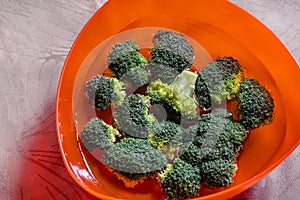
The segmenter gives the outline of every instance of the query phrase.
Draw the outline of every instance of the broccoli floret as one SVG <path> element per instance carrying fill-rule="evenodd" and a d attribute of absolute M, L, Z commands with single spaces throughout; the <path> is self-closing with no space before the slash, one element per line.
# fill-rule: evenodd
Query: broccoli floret
<path fill-rule="evenodd" d="M 231 57 L 221 57 L 210 63 L 203 68 L 198 75 L 195 85 L 195 94 L 197 98 L 200 107 L 202 107 L 205 109 L 210 109 L 212 105 L 217 104 L 221 104 L 225 100 L 230 100 L 236 98 L 240 87 L 240 83 L 244 77 L 244 73 L 238 61 Z"/>
<path fill-rule="evenodd" d="M 118 131 L 118 130 L 107 124 L 102 120 L 98 118 L 93 118 L 86 124 L 80 134 L 80 138 L 85 148 L 90 152 L 94 150 L 94 149 L 98 149 L 103 152 L 104 152 L 115 143 L 116 139 L 116 137 L 120 137 L 121 135 Z"/>
<path fill-rule="evenodd" d="M 260 85 L 256 80 L 252 79 L 246 79 L 241 82 L 240 88 L 240 92 L 238 96 L 239 122 L 247 129 L 253 129 L 271 123 L 274 117 L 274 101 L 271 95 L 266 88 Z"/>
<path fill-rule="evenodd" d="M 121 80 L 125 82 L 129 82 L 135 86 L 141 86 L 147 83 L 149 79 L 148 73 L 145 69 L 147 63 L 147 59 L 143 55 L 139 53 L 139 47 L 133 40 L 129 40 L 124 42 L 115 44 L 112 48 L 108 55 L 108 66 L 111 71 L 115 74 L 116 78 Z"/>
<path fill-rule="evenodd" d="M 119 108 L 116 109 L 113 114 L 114 120 L 116 125 L 120 131 L 125 133 L 126 135 L 138 138 L 147 138 L 149 134 L 148 132 L 148 128 L 152 123 L 156 121 L 155 117 L 153 115 L 149 114 L 150 101 L 150 97 L 139 94 L 131 94 L 126 98 Z"/>
<path fill-rule="evenodd" d="M 154 35 L 153 39 L 154 47 L 150 49 L 151 56 L 150 63 L 160 64 L 165 66 L 165 70 L 170 70 L 166 68 L 171 68 L 176 70 L 177 72 L 181 73 L 184 69 L 189 68 L 192 64 L 194 60 L 194 51 L 193 47 L 189 44 L 187 40 L 182 34 L 171 31 L 165 30 L 160 30 Z"/>
<path fill-rule="evenodd" d="M 126 184 L 126 180 L 135 180 L 137 184 L 138 182 L 144 179 L 152 176 L 156 173 L 164 169 L 167 163 L 165 155 L 160 151 L 152 147 L 149 141 L 144 139 L 134 138 L 124 138 L 114 145 L 109 148 L 106 153 L 104 159 L 104 163 L 110 168 L 114 170 L 119 174 L 127 178 L 128 179 L 122 179 L 126 186 L 130 186 Z"/>
<path fill-rule="evenodd" d="M 233 181 L 233 178 L 236 172 L 236 166 L 234 162 L 226 160 L 227 159 L 215 159 L 217 160 L 212 160 L 203 162 L 201 166 L 201 169 L 202 181 L 206 183 L 208 186 L 213 187 L 226 187 L 230 185 Z"/>
<path fill-rule="evenodd" d="M 190 164 L 194 167 L 198 167 L 198 169 L 200 165 L 201 166 L 203 156 L 204 157 L 202 149 L 197 146 L 192 142 L 188 143 L 187 143 L 182 146 L 179 152 L 179 158 L 186 162 Z"/>
<path fill-rule="evenodd" d="M 196 105 L 193 97 L 194 87 L 197 76 L 195 73 L 185 70 L 177 76 L 173 82 L 169 85 L 164 83 L 159 80 L 152 82 L 148 87 L 146 93 L 147 95 L 151 96 L 151 101 L 152 105 L 161 105 L 157 108 L 163 109 L 163 111 L 157 113 L 159 120 L 162 113 L 166 114 L 166 120 L 173 121 L 176 123 L 179 123 L 185 127 L 189 125 L 195 121 L 196 117 L 196 113 L 197 105 Z M 153 110 L 156 112 L 156 109 Z"/>
<path fill-rule="evenodd" d="M 189 164 L 180 159 L 176 158 L 173 163 L 167 166 L 166 170 L 162 173 L 160 174 L 161 182 L 162 187 L 166 194 L 168 199 L 183 199 L 195 197 L 201 185 L 201 179 L 200 172 L 199 168 L 195 167 L 193 167 Z"/>
<path fill-rule="evenodd" d="M 196 117 L 196 109 L 197 107 L 192 97 L 184 95 L 180 92 L 181 90 L 179 87 L 175 86 L 171 86 L 163 83 L 159 80 L 156 81 L 151 83 L 147 88 L 146 94 L 150 96 L 151 98 L 151 104 L 157 104 L 162 105 L 165 109 L 168 115 L 168 119 L 170 119 L 170 121 L 174 121 L 171 118 L 177 115 L 181 115 L 188 118 L 188 117 L 192 118 Z"/>
<path fill-rule="evenodd" d="M 86 96 L 87 94 L 89 104 L 93 106 L 97 109 L 103 110 L 104 109 L 111 105 L 116 106 L 120 105 L 123 101 L 126 95 L 125 91 L 124 90 L 124 85 L 122 82 L 115 78 L 106 77 L 99 75 L 95 76 L 91 80 L 86 83 Z"/>
<path fill-rule="evenodd" d="M 206 161 L 209 161 L 219 159 L 225 159 L 229 161 L 235 162 L 237 155 L 237 153 L 235 149 L 233 144 L 229 142 L 215 142 L 217 143 L 206 141 L 209 139 L 198 136 L 197 136 L 194 142 L 193 142 L 186 144 L 180 149 L 179 154 L 179 158 L 185 161 L 193 166 L 198 167 L 200 168 L 202 163 Z"/>
<path fill-rule="evenodd" d="M 223 159 L 234 161 L 236 160 L 237 154 L 239 150 L 239 146 L 237 147 L 231 142 L 233 141 L 228 141 L 221 138 L 220 141 L 212 141 L 216 138 L 213 138 L 208 135 L 209 136 L 197 136 L 194 141 L 193 144 L 200 149 L 201 149 L 201 157 L 199 158 L 202 162 L 205 161 L 213 160 L 222 158 Z"/>
<path fill-rule="evenodd" d="M 180 74 L 176 69 L 169 67 L 164 66 L 166 65 L 155 63 L 150 63 L 149 68 L 149 72 L 150 70 L 152 80 L 159 80 L 163 83 L 170 84 L 173 82 L 176 77 L 176 76 Z"/>
<path fill-rule="evenodd" d="M 143 67 L 136 67 L 131 69 L 123 75 L 120 79 L 120 80 L 124 82 L 127 89 L 131 87 L 132 87 L 135 89 L 136 89 L 147 84 L 148 84 L 149 76 L 149 75 L 145 68 Z"/>
<path fill-rule="evenodd" d="M 164 121 L 160 122 L 157 122 L 153 124 L 149 130 L 150 134 L 149 135 L 149 139 L 148 139 L 153 147 L 160 150 L 165 153 L 168 159 L 172 160 L 176 151 L 179 147 L 180 143 L 180 136 L 182 136 L 182 128 L 177 124 L 173 122 L 169 121 Z"/>
<path fill-rule="evenodd" d="M 183 135 L 178 138 L 181 139 L 182 146 L 183 145 L 184 145 L 194 141 L 198 133 L 198 126 L 197 124 L 195 125 L 191 125 L 187 127 L 181 132 L 182 134 Z"/>
<path fill-rule="evenodd" d="M 181 135 L 180 133 L 182 130 L 182 128 L 177 124 L 173 122 L 169 121 L 165 121 L 161 122 L 157 122 L 152 125 L 154 126 L 151 126 L 150 131 L 149 140 L 153 147 L 158 149 L 162 149 L 165 145 L 169 144 L 174 138 L 175 140 L 177 136 Z"/>
<path fill-rule="evenodd" d="M 213 110 L 211 110 L 213 111 L 209 114 L 215 117 L 219 117 L 224 118 L 233 119 L 233 117 L 232 113 L 228 110 L 224 108 L 217 108 Z"/>
<path fill-rule="evenodd" d="M 247 131 L 242 125 L 238 123 L 233 121 L 230 112 L 225 109 L 218 108 L 220 109 L 213 110 L 211 113 L 204 114 L 199 118 L 198 123 L 197 130 L 193 125 L 192 130 L 197 132 L 193 140 L 187 143 L 182 146 L 179 152 L 179 157 L 193 166 L 201 168 L 202 163 L 205 162 L 222 159 L 229 161 L 233 163 L 235 162 L 242 143 L 245 139 L 247 135 Z"/>
<path fill-rule="evenodd" d="M 197 135 L 205 138 L 206 142 L 212 142 L 211 146 L 220 142 L 225 143 L 232 144 L 236 152 L 240 149 L 240 146 L 247 136 L 248 132 L 240 123 L 233 121 L 231 116 L 229 112 L 225 109 L 220 108 L 210 113 L 204 114 L 198 119 L 198 130 Z M 200 142 L 197 146 L 201 146 Z"/>

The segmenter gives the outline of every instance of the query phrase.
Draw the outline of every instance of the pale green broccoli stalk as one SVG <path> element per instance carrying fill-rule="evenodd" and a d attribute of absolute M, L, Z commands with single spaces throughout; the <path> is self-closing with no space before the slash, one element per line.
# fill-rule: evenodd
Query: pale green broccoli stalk
<path fill-rule="evenodd" d="M 159 80 L 156 81 L 151 83 L 148 87 L 146 93 L 148 95 L 151 97 L 151 104 L 159 104 L 166 108 L 167 113 L 177 113 L 183 116 L 184 117 L 188 117 L 192 118 L 196 117 L 196 109 L 197 107 L 195 103 L 193 98 L 189 96 L 187 96 L 181 93 L 181 90 L 177 85 L 171 86 L 163 83 Z"/>
<path fill-rule="evenodd" d="M 176 77 L 174 81 L 170 84 L 171 86 L 176 87 L 179 89 L 181 94 L 183 95 L 192 97 L 194 93 L 195 88 L 195 84 L 198 76 L 196 73 L 186 70 L 185 70 L 177 76 Z"/>

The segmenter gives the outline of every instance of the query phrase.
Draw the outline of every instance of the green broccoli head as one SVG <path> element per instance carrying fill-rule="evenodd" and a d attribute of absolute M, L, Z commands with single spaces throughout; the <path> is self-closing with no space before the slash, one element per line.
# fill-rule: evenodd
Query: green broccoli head
<path fill-rule="evenodd" d="M 253 129 L 271 123 L 274 117 L 274 101 L 272 97 L 266 88 L 260 85 L 256 80 L 247 78 L 241 82 L 240 91 L 238 98 L 239 120 L 242 125 L 247 129 Z"/>
<path fill-rule="evenodd" d="M 115 143 L 116 139 L 116 137 L 120 137 L 121 135 L 118 131 L 118 130 L 107 124 L 102 120 L 98 118 L 93 118 L 86 124 L 80 134 L 80 138 L 85 148 L 90 152 L 94 150 L 94 149 L 98 149 L 103 152 L 104 152 Z"/>
<path fill-rule="evenodd" d="M 189 96 L 183 95 L 180 88 L 176 86 L 171 86 L 163 83 L 159 80 L 152 82 L 147 88 L 146 94 L 150 96 L 151 98 L 151 104 L 158 104 L 163 106 L 168 114 L 171 113 L 168 117 L 174 115 L 178 114 L 184 117 L 188 117 L 192 118 L 196 117 L 196 109 L 197 107 L 195 103 L 193 98 Z M 171 118 L 166 118 L 169 119 Z"/>
<path fill-rule="evenodd" d="M 152 147 L 149 141 L 144 139 L 134 138 L 124 138 L 114 145 L 109 148 L 106 153 L 104 157 L 104 162 L 107 166 L 121 174 L 129 179 L 134 180 L 140 179 L 144 177 L 149 177 L 160 171 L 164 169 L 167 163 L 166 157 L 162 152 Z"/>
<path fill-rule="evenodd" d="M 224 124 L 228 123 L 227 119 L 232 120 L 233 120 L 232 115 L 227 109 L 221 108 L 216 108 L 209 113 L 203 114 L 198 118 L 198 131 L 197 135 L 202 135 L 208 132 L 208 128 L 209 129 L 211 125 L 211 127 L 220 126 L 220 130 L 222 130 L 223 127 L 224 129 Z M 220 124 L 218 126 L 218 123 L 222 123 Z"/>
<path fill-rule="evenodd" d="M 225 118 L 227 118 L 232 120 L 233 118 L 233 117 L 232 113 L 228 110 L 224 108 L 217 108 L 213 109 L 209 115 L 216 117 Z"/>
<path fill-rule="evenodd" d="M 239 150 L 242 143 L 246 138 L 248 133 L 246 129 L 238 122 L 234 122 L 232 118 L 230 113 L 225 109 L 220 108 L 210 113 L 204 114 L 198 119 L 198 130 L 197 135 L 203 137 L 208 142 L 213 143 L 209 146 L 213 146 L 217 144 L 227 144 L 225 145 L 232 144 L 234 151 L 236 154 Z M 201 146 L 202 144 L 201 142 L 196 146 Z"/>
<path fill-rule="evenodd" d="M 232 141 L 227 141 L 222 138 L 218 139 L 216 139 L 209 135 L 204 135 L 206 136 L 196 136 L 195 140 L 194 140 L 193 144 L 201 150 L 201 153 L 199 158 L 201 162 L 213 160 L 218 159 L 224 159 L 229 160 L 233 162 L 236 160 L 238 149 L 236 149 L 234 143 L 233 145 Z"/>
<path fill-rule="evenodd" d="M 201 107 L 205 110 L 209 110 L 211 108 L 212 104 L 212 98 L 210 94 L 210 90 L 207 83 L 206 83 L 205 79 L 203 79 L 201 74 L 199 74 L 196 81 L 195 86 L 195 90 L 194 90 L 196 98 L 198 102 L 199 107 Z"/>
<path fill-rule="evenodd" d="M 198 126 L 197 124 L 195 125 L 191 125 L 185 128 L 182 132 L 182 136 L 180 137 L 182 145 L 187 144 L 194 141 L 198 133 Z"/>
<path fill-rule="evenodd" d="M 152 56 L 150 60 L 151 63 L 160 64 L 164 65 L 166 69 L 167 68 L 172 68 L 181 73 L 184 69 L 189 68 L 192 64 L 194 60 L 194 50 L 193 48 L 182 34 L 171 31 L 165 30 L 161 30 L 156 33 L 153 38 L 154 47 L 149 50 Z"/>
<path fill-rule="evenodd" d="M 179 152 L 179 158 L 192 165 L 193 166 L 198 167 L 200 168 L 203 162 L 219 159 L 225 159 L 234 162 L 236 159 L 237 155 L 233 144 L 229 142 L 214 142 L 208 141 L 211 139 L 200 136 L 197 136 L 194 141 L 195 142 L 188 143 L 183 146 L 182 147 Z"/>
<path fill-rule="evenodd" d="M 173 122 L 169 121 L 163 121 L 161 122 L 155 122 L 149 129 L 149 137 L 148 139 L 153 147 L 160 150 L 165 153 L 168 159 L 172 160 L 174 157 L 176 152 L 179 147 L 180 143 L 180 138 L 182 130 L 181 126 Z"/>
<path fill-rule="evenodd" d="M 126 88 L 130 88 L 130 86 L 136 89 L 145 85 L 148 84 L 149 80 L 149 75 L 145 68 L 143 67 L 136 67 L 127 71 L 120 79 L 121 81 L 125 83 Z"/>
<path fill-rule="evenodd" d="M 197 132 L 195 138 L 182 146 L 179 152 L 179 158 L 195 167 L 198 167 L 201 171 L 203 181 L 212 187 L 223 187 L 227 186 L 232 182 L 235 171 L 235 164 L 241 144 L 245 139 L 247 135 L 247 130 L 239 123 L 233 121 L 231 113 L 225 109 L 220 108 L 212 111 L 211 113 L 203 114 L 199 117 L 197 127 L 192 126 L 193 130 Z"/>
<path fill-rule="evenodd" d="M 151 79 L 154 80 L 159 80 L 163 83 L 169 84 L 173 82 L 176 77 L 176 76 L 180 74 L 176 69 L 166 66 L 162 64 L 156 63 L 150 63 L 149 68 L 149 70 L 151 75 Z"/>
<path fill-rule="evenodd" d="M 202 149 L 197 146 L 192 142 L 188 143 L 186 143 L 180 148 L 179 153 L 179 158 L 188 163 L 194 167 L 198 167 L 201 165 L 204 152 L 203 153 Z"/>
<path fill-rule="evenodd" d="M 231 113 L 225 109 L 219 108 L 214 110 L 210 113 L 202 114 L 198 120 L 198 124 L 191 127 L 187 129 L 190 134 L 186 134 L 186 137 L 183 136 L 183 138 L 190 138 L 189 140 L 185 139 L 185 141 L 179 151 L 179 157 L 183 160 L 191 164 L 191 165 L 200 167 L 202 162 L 207 161 L 218 159 L 224 159 L 229 160 L 233 162 L 235 161 L 239 151 L 242 143 L 245 139 L 247 135 L 246 129 L 240 124 L 232 120 Z"/>
<path fill-rule="evenodd" d="M 89 104 L 94 106 L 97 109 L 101 109 L 99 110 L 105 109 L 109 106 L 111 105 L 116 106 L 120 105 L 123 101 L 126 95 L 125 91 L 124 90 L 124 85 L 122 82 L 115 78 L 106 77 L 99 75 L 95 76 L 91 80 L 86 83 L 86 94 L 88 98 Z"/>
<path fill-rule="evenodd" d="M 138 138 L 147 138 L 149 134 L 148 129 L 148 128 L 152 123 L 156 121 L 155 117 L 153 115 L 149 114 L 150 101 L 150 97 L 139 94 L 131 94 L 126 98 L 119 108 L 116 109 L 113 114 L 114 120 L 116 125 L 120 131 L 125 133 L 126 135 Z"/>
<path fill-rule="evenodd" d="M 149 136 L 149 140 L 153 147 L 157 149 L 161 149 L 167 145 L 174 142 L 173 140 L 177 138 L 180 134 L 181 135 L 182 128 L 177 124 L 173 122 L 169 121 L 164 121 L 160 122 L 155 122 L 151 127 L 149 130 L 150 134 Z"/>
<path fill-rule="evenodd" d="M 238 61 L 231 57 L 221 57 L 210 63 L 203 68 L 200 72 L 196 81 L 195 86 L 195 94 L 197 98 L 199 105 L 205 109 L 210 109 L 211 106 L 215 104 L 221 104 L 225 100 L 230 100 L 236 98 L 239 91 L 240 83 L 244 77 L 244 73 Z"/>
<path fill-rule="evenodd" d="M 173 163 L 167 166 L 166 170 L 161 174 L 160 173 L 160 178 L 162 187 L 166 194 L 168 199 L 183 199 L 195 197 L 201 185 L 201 179 L 200 172 L 199 168 L 195 167 L 194 167 L 180 159 L 176 158 Z"/>
<path fill-rule="evenodd" d="M 147 64 L 147 59 L 143 55 L 139 53 L 139 47 L 133 40 L 129 40 L 124 42 L 115 44 L 112 48 L 108 55 L 108 66 L 110 70 L 114 73 L 117 79 L 120 79 L 125 82 L 129 82 L 136 86 L 141 86 L 147 83 L 149 78 L 148 73 L 145 69 L 145 67 Z"/>
<path fill-rule="evenodd" d="M 202 177 L 202 181 L 206 183 L 208 186 L 213 187 L 226 187 L 230 185 L 233 181 L 233 178 L 236 172 L 236 166 L 234 162 L 226 160 L 227 159 L 215 159 L 217 160 L 212 160 L 203 162 L 200 169 Z"/>

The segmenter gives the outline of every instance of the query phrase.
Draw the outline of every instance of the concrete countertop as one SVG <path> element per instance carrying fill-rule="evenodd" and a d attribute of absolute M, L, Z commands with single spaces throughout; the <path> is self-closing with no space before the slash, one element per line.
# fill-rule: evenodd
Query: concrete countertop
<path fill-rule="evenodd" d="M 55 120 L 55 97 L 59 76 L 64 62 L 70 48 L 81 29 L 89 19 L 103 4 L 105 0 L 74 0 L 70 1 L 64 0 L 47 1 L 35 0 L 1 0 L 0 5 L 0 130 L 1 135 L 0 146 L 0 199 L 95 199 L 80 188 L 79 188 L 67 173 L 61 161 L 56 139 Z M 261 21 L 279 37 L 296 59 L 300 64 L 300 0 L 230 0 L 235 4 L 243 8 Z M 255 186 L 234 198 L 235 199 L 245 199 L 284 200 L 300 199 L 300 151 L 299 146 L 292 154 L 273 171 Z M 36 184 L 40 192 L 36 192 L 27 182 Z M 60 191 L 65 185 L 69 185 L 71 191 Z"/>

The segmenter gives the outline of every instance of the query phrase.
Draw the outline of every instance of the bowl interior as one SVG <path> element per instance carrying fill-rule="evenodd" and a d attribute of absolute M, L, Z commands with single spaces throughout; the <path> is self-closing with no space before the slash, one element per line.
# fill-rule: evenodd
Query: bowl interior
<path fill-rule="evenodd" d="M 195 1 L 188 1 L 182 6 L 181 2 L 175 0 L 173 9 L 181 13 L 189 10 L 192 14 L 180 16 L 174 12 L 165 13 L 161 12 L 169 1 L 163 2 L 157 1 L 160 5 L 157 10 L 152 3 L 131 0 L 127 7 L 133 6 L 142 7 L 145 13 L 138 11 L 133 17 L 129 16 L 122 18 L 123 8 L 114 1 L 109 2 L 92 18 L 75 43 L 66 62 L 62 76 L 58 93 L 57 113 L 58 137 L 64 161 L 70 174 L 84 189 L 98 197 L 108 199 L 166 199 L 157 181 L 153 180 L 146 181 L 133 189 L 128 189 L 94 157 L 85 151 L 78 139 L 78 135 L 88 120 L 97 115 L 109 122 L 111 118 L 111 111 L 100 113 L 96 112 L 87 102 L 85 95 L 85 83 L 95 75 L 103 73 L 107 65 L 107 55 L 113 44 L 129 39 L 135 40 L 142 49 L 146 50 L 152 47 L 152 37 L 159 29 L 169 29 L 185 34 L 195 49 L 195 58 L 194 67 L 200 70 L 210 61 L 220 56 L 232 56 L 239 60 L 246 72 L 246 76 L 256 79 L 270 91 L 275 101 L 275 120 L 269 125 L 252 131 L 244 144 L 243 150 L 238 160 L 238 171 L 233 184 L 221 191 L 203 188 L 199 191 L 201 195 L 199 199 L 211 196 L 211 194 L 221 194 L 214 197 L 229 197 L 251 186 L 270 170 L 290 151 L 297 139 L 289 139 L 290 145 L 283 146 L 288 137 L 287 132 L 287 114 L 282 96 L 283 90 L 273 76 L 273 70 L 261 56 L 263 51 L 257 52 L 250 48 L 246 37 L 242 38 L 234 33 L 241 27 L 231 22 L 226 21 L 230 15 L 235 14 L 245 18 L 243 23 L 256 23 L 261 26 L 257 21 L 247 20 L 249 16 L 238 8 L 227 2 L 216 1 L 216 5 Z M 211 16 L 210 11 L 219 11 L 218 16 Z M 228 23 L 229 28 L 221 23 Z M 112 19 L 111 14 L 116 14 Z M 200 14 L 193 14 L 195 12 L 200 12 Z M 102 23 L 102 29 L 98 25 Z M 249 32 L 249 38 L 253 37 Z M 111 9 L 113 13 L 108 14 Z M 241 23 L 243 19 L 237 21 Z"/>

